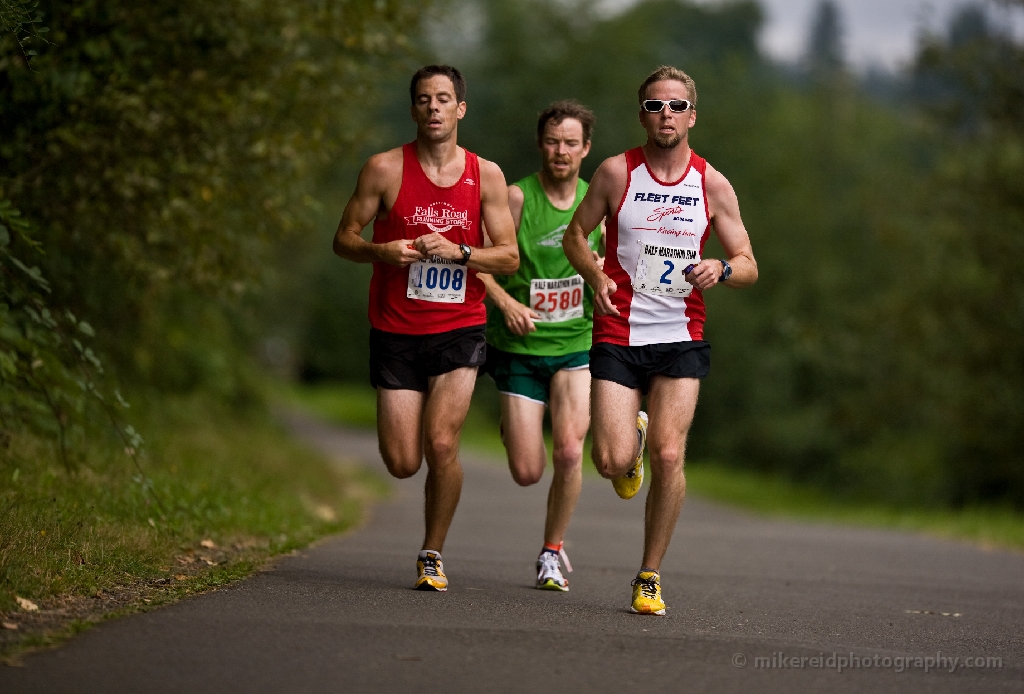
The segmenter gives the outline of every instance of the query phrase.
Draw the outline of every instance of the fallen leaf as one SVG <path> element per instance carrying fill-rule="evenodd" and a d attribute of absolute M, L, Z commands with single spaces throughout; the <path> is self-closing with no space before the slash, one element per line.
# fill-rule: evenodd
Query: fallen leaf
<path fill-rule="evenodd" d="M 212 566 L 217 566 L 219 562 L 211 561 L 210 559 L 206 559 L 204 558 L 203 560 L 207 565 Z"/>
<path fill-rule="evenodd" d="M 216 549 L 216 544 L 210 539 L 203 539 L 200 543 L 201 546 L 208 549 Z"/>
<path fill-rule="evenodd" d="M 314 507 L 314 514 L 321 520 L 325 522 L 335 522 L 337 518 L 335 511 L 330 506 L 323 504 L 319 504 Z"/>
<path fill-rule="evenodd" d="M 175 579 L 179 581 L 183 581 L 188 579 L 188 576 L 187 576 L 183 574 L 179 574 L 175 576 Z"/>
<path fill-rule="evenodd" d="M 8 622 L 4 621 L 6 622 L 2 622 L 2 627 L 5 629 L 13 630 L 17 630 L 19 628 L 17 624 L 12 622 Z"/>
<path fill-rule="evenodd" d="M 27 599 L 20 597 L 16 596 L 16 600 L 21 609 L 28 611 L 36 611 L 39 609 L 37 604 Z"/>
<path fill-rule="evenodd" d="M 149 525 L 155 528 L 156 526 L 155 522 L 153 518 L 148 518 L 148 521 Z"/>

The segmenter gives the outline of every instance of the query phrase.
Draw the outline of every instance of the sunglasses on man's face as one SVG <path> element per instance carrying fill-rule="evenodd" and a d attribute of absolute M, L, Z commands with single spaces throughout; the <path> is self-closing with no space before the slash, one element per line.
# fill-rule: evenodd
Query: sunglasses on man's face
<path fill-rule="evenodd" d="M 679 113 L 685 112 L 691 107 L 691 103 L 687 100 L 669 100 L 649 99 L 642 102 L 642 107 L 644 111 L 651 113 L 661 113 L 667 104 L 672 112 Z"/>

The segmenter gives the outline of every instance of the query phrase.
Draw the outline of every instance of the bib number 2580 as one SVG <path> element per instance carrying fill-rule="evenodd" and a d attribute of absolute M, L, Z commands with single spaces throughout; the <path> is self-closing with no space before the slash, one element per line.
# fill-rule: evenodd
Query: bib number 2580
<path fill-rule="evenodd" d="M 559 279 L 535 279 L 531 281 L 530 301 L 532 309 L 539 314 L 538 322 L 560 322 L 583 317 L 584 313 L 583 301 L 584 282 L 581 276 L 577 275 L 569 278 Z"/>
<path fill-rule="evenodd" d="M 465 267 L 454 262 L 438 259 L 418 261 L 409 266 L 409 277 L 407 289 L 407 297 L 416 300 L 446 303 L 465 303 L 467 276 Z"/>

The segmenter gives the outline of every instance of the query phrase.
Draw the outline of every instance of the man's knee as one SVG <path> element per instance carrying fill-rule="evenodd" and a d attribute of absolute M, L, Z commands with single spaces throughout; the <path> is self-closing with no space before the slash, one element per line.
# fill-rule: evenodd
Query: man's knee
<path fill-rule="evenodd" d="M 560 441 L 556 439 L 553 448 L 553 465 L 556 470 L 570 471 L 580 467 L 583 453 L 583 444 L 581 441 L 571 440 Z"/>
<path fill-rule="evenodd" d="M 529 465 L 517 465 L 515 461 L 510 461 L 510 470 L 514 481 L 521 486 L 530 486 L 539 482 L 543 475 L 543 466 Z"/>
<path fill-rule="evenodd" d="M 681 446 L 673 443 L 674 444 L 653 445 L 649 447 L 649 457 L 652 474 L 661 476 L 670 475 L 681 475 L 683 464 L 683 450 Z"/>
<path fill-rule="evenodd" d="M 608 479 L 619 477 L 627 472 L 633 460 L 629 453 L 624 454 L 609 446 L 602 446 L 595 444 L 592 450 L 592 457 L 595 467 L 600 475 Z"/>
<path fill-rule="evenodd" d="M 445 432 L 431 435 L 428 436 L 424 446 L 427 461 L 432 464 L 445 464 L 456 459 L 458 453 L 459 441 L 458 434 Z"/>
<path fill-rule="evenodd" d="M 415 475 L 419 469 L 423 458 L 418 453 L 408 453 L 404 454 L 394 451 L 389 451 L 381 447 L 381 455 L 389 474 L 398 479 L 404 479 Z"/>

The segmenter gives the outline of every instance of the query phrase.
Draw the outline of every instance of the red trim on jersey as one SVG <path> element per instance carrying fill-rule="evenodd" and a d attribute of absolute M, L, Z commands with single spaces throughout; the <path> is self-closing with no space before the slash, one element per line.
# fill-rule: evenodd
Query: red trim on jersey
<path fill-rule="evenodd" d="M 640 148 L 635 148 L 624 153 L 627 169 L 627 178 L 625 187 L 622 196 L 618 205 L 612 216 L 616 218 L 625 202 L 631 182 L 632 174 L 632 170 L 636 168 L 637 164 L 631 162 L 631 157 L 635 157 L 636 153 Z"/>
<path fill-rule="evenodd" d="M 465 150 L 465 168 L 457 183 L 448 187 L 437 186 L 424 172 L 417 156 L 415 142 L 403 145 L 403 166 L 401 186 L 394 204 L 385 216 L 378 216 L 373 225 L 373 243 L 384 243 L 399 239 L 413 240 L 434 230 L 427 225 L 441 226 L 437 219 L 453 222 L 441 231 L 448 240 L 456 244 L 464 243 L 477 248 L 484 246 L 481 219 L 481 185 L 478 157 L 471 152 Z M 409 269 L 375 261 L 370 286 L 368 315 L 372 327 L 387 332 L 415 335 L 435 334 L 461 328 L 486 324 L 486 312 L 483 302 L 485 289 L 475 270 L 467 269 L 466 301 L 460 305 L 416 300 L 406 297 Z"/>
<path fill-rule="evenodd" d="M 687 329 L 692 340 L 702 340 L 704 324 L 706 320 L 706 310 L 702 292 L 695 288 L 687 298 L 685 314 L 688 318 Z M 700 244 L 700 257 L 704 259 L 704 248 L 710 233 L 711 226 L 709 208 L 706 187 L 706 160 L 691 152 L 691 164 L 701 175 L 701 183 L 705 209 L 708 223 L 701 237 Z"/>
<path fill-rule="evenodd" d="M 593 343 L 602 342 L 629 346 L 629 314 L 633 293 L 632 284 L 628 274 L 620 265 L 617 254 L 618 240 L 618 215 L 625 201 L 631 184 L 632 172 L 644 160 L 640 147 L 625 152 L 627 171 L 626 185 L 618 206 L 613 214 L 608 219 L 606 225 L 606 251 L 604 273 L 617 284 L 617 290 L 612 296 L 612 302 L 620 312 L 620 316 L 603 315 L 594 317 L 593 333 L 592 337 Z"/>
<path fill-rule="evenodd" d="M 689 172 L 691 167 L 694 167 L 694 161 L 695 155 L 692 150 L 685 169 L 680 178 L 673 182 L 666 182 L 662 181 L 655 175 L 651 169 L 641 146 L 635 149 L 639 154 L 642 159 L 644 165 L 647 169 L 648 173 L 657 184 L 668 187 L 679 185 Z M 703 171 L 699 169 L 702 174 L 703 176 Z"/>

